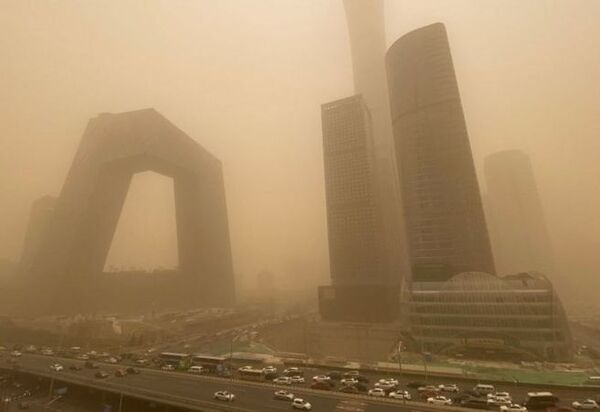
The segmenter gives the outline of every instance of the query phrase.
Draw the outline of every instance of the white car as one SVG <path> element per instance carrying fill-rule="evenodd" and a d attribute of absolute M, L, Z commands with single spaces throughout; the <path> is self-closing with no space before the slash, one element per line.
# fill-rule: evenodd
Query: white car
<path fill-rule="evenodd" d="M 397 387 L 397 383 L 396 383 L 392 381 L 383 381 L 381 380 L 377 382 L 376 381 L 375 386 L 376 388 L 380 388 L 385 390 L 389 390 L 393 389 Z"/>
<path fill-rule="evenodd" d="M 295 398 L 294 394 L 289 392 L 285 390 L 281 390 L 274 392 L 274 398 L 278 400 L 282 400 L 291 401 Z"/>
<path fill-rule="evenodd" d="M 263 373 L 267 374 L 268 373 L 277 373 L 277 368 L 276 368 L 272 366 L 268 366 L 264 368 L 263 369 Z"/>
<path fill-rule="evenodd" d="M 235 395 L 234 394 L 227 391 L 218 391 L 214 393 L 214 398 L 218 400 L 231 402 L 235 399 Z"/>
<path fill-rule="evenodd" d="M 300 368 L 296 367 L 292 367 L 285 369 L 283 372 L 284 375 L 287 375 L 301 373 L 301 372 Z"/>
<path fill-rule="evenodd" d="M 22 353 L 16 350 L 15 350 L 10 353 L 10 356 L 15 357 L 21 357 L 22 355 Z"/>
<path fill-rule="evenodd" d="M 290 377 L 281 376 L 274 379 L 273 378 L 273 383 L 277 384 L 286 385 L 291 385 L 292 383 L 292 381 Z"/>
<path fill-rule="evenodd" d="M 76 359 L 83 360 L 88 360 L 90 359 L 89 355 L 85 354 L 81 354 L 76 356 Z"/>
<path fill-rule="evenodd" d="M 344 378 L 339 382 L 343 385 L 355 385 L 359 383 L 359 381 L 355 378 Z"/>
<path fill-rule="evenodd" d="M 390 392 L 388 396 L 393 399 L 402 400 L 411 400 L 412 398 L 409 392 L 407 391 L 403 391 L 399 390 L 401 391 L 394 391 Z"/>
<path fill-rule="evenodd" d="M 528 412 L 527 408 L 518 404 L 512 404 L 508 405 L 503 405 L 500 407 L 500 411 L 503 412 Z"/>
<path fill-rule="evenodd" d="M 498 392 L 494 394 L 488 394 L 487 397 L 487 401 L 488 405 L 493 406 L 497 406 L 508 405 L 512 404 L 512 399 L 509 393 L 507 392 Z"/>
<path fill-rule="evenodd" d="M 57 363 L 55 364 L 50 365 L 50 369 L 55 371 L 58 372 L 63 371 L 64 369 L 64 367 L 60 364 Z"/>
<path fill-rule="evenodd" d="M 54 354 L 53 350 L 51 349 L 46 348 L 41 351 L 41 354 L 47 356 L 53 356 Z"/>
<path fill-rule="evenodd" d="M 206 369 L 201 366 L 198 366 L 194 365 L 196 366 L 191 366 L 188 370 L 189 373 L 198 374 L 202 374 L 206 372 Z"/>
<path fill-rule="evenodd" d="M 292 384 L 296 384 L 305 383 L 305 378 L 301 376 L 291 376 L 290 379 Z"/>
<path fill-rule="evenodd" d="M 368 391 L 368 395 L 370 396 L 379 397 L 385 397 L 386 395 L 386 393 L 384 389 L 380 388 L 373 388 Z"/>
<path fill-rule="evenodd" d="M 253 369 L 252 366 L 243 366 L 239 368 L 238 369 L 239 373 L 240 372 L 248 370 L 252 370 Z"/>
<path fill-rule="evenodd" d="M 310 410 L 312 409 L 312 405 L 308 402 L 300 398 L 295 398 L 292 402 L 292 408 L 297 409 L 306 410 Z"/>
<path fill-rule="evenodd" d="M 316 375 L 318 376 L 313 376 L 313 381 L 316 382 L 330 382 L 331 378 L 329 376 L 323 375 Z"/>
<path fill-rule="evenodd" d="M 600 407 L 596 401 L 591 399 L 587 399 L 583 401 L 582 402 L 576 401 L 572 403 L 573 408 L 580 410 L 596 410 L 600 409 Z"/>
<path fill-rule="evenodd" d="M 395 385 L 399 385 L 399 381 L 397 379 L 391 378 L 383 378 L 378 380 L 378 383 L 390 383 Z"/>
<path fill-rule="evenodd" d="M 161 367 L 161 370 L 166 371 L 174 371 L 175 369 L 176 368 L 172 365 L 170 364 L 166 364 Z"/>
<path fill-rule="evenodd" d="M 457 393 L 460 391 L 459 387 L 455 384 L 442 384 L 438 385 L 439 390 L 443 392 Z"/>
<path fill-rule="evenodd" d="M 427 399 L 427 403 L 435 405 L 451 405 L 452 403 L 451 399 L 447 398 L 444 396 L 434 396 L 436 397 L 431 397 Z"/>

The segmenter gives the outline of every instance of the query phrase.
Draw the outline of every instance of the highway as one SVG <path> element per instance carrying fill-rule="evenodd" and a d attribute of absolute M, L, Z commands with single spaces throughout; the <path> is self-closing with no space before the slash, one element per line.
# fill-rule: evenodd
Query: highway
<path fill-rule="evenodd" d="M 95 387 L 114 392 L 120 392 L 160 402 L 170 402 L 175 405 L 205 411 L 236 410 L 240 412 L 259 411 L 290 411 L 291 407 L 289 402 L 273 399 L 273 393 L 278 387 L 264 383 L 250 382 L 205 376 L 196 376 L 184 373 L 147 369 L 141 369 L 141 374 L 122 377 L 115 377 L 114 372 L 120 365 L 101 364 L 100 369 L 110 373 L 109 378 L 99 379 L 93 376 L 99 369 L 83 369 L 79 371 L 68 370 L 70 365 L 77 364 L 83 367 L 85 362 L 71 359 L 59 359 L 42 355 L 24 354 L 17 360 L 21 371 L 44 376 L 55 376 L 57 380 Z M 310 402 L 314 411 L 383 412 L 393 411 L 422 412 L 433 410 L 428 405 L 411 403 L 404 407 L 401 401 L 382 400 L 324 391 L 318 391 L 305 388 L 288 388 L 292 392 Z M 212 395 L 219 390 L 228 390 L 237 396 L 232 404 L 215 400 Z M 51 371 L 49 366 L 56 362 L 64 366 L 65 370 L 58 372 Z M 5 368 L 11 368 L 7 363 Z M 447 406 L 444 410 L 450 410 Z"/>

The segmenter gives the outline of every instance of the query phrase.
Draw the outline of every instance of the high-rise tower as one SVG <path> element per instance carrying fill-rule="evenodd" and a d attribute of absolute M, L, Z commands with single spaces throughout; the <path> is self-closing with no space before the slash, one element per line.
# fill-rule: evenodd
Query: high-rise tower
<path fill-rule="evenodd" d="M 459 272 L 476 271 L 495 273 L 494 265 L 468 136 L 446 31 L 443 24 L 437 23 L 413 31 L 398 39 L 387 52 L 386 61 L 394 140 L 406 220 L 412 269 L 415 280 L 443 280 Z"/>
<path fill-rule="evenodd" d="M 484 165 L 487 193 L 486 207 L 490 224 L 490 230 L 493 248 L 499 272 L 506 273 L 515 273 L 535 270 L 551 275 L 553 271 L 551 244 L 545 222 L 543 210 L 529 157 L 523 152 L 516 150 L 508 150 L 495 153 L 487 157 Z"/>

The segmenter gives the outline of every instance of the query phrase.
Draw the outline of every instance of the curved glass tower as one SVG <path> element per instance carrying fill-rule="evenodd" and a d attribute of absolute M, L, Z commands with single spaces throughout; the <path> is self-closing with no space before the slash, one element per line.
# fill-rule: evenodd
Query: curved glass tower
<path fill-rule="evenodd" d="M 446 280 L 456 273 L 475 271 L 495 273 L 494 264 L 477 179 L 446 31 L 443 24 L 437 23 L 410 32 L 396 41 L 387 52 L 386 61 L 394 141 L 403 201 L 412 270 L 414 280 Z"/>

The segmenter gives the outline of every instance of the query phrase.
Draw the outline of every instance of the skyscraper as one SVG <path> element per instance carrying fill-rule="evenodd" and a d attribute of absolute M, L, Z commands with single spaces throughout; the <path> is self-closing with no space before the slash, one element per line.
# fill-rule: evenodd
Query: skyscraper
<path fill-rule="evenodd" d="M 386 61 L 394 141 L 406 221 L 412 270 L 415 280 L 444 280 L 457 273 L 470 271 L 495 272 L 482 204 L 456 78 L 444 24 L 437 23 L 410 32 L 396 41 L 387 52 Z"/>
<path fill-rule="evenodd" d="M 392 266 L 386 245 L 385 225 L 381 194 L 381 183 L 378 177 L 370 114 L 361 95 L 357 95 L 322 105 L 323 146 L 330 266 L 332 287 L 320 287 L 320 309 L 322 317 L 327 320 L 370 321 L 390 320 L 397 313 L 398 293 L 401 277 L 396 268 Z"/>
<path fill-rule="evenodd" d="M 391 125 L 384 60 L 385 54 L 385 33 L 382 1 L 344 0 L 348 26 L 354 75 L 354 96 L 322 105 L 322 119 L 331 277 L 333 286 L 320 288 L 320 307 L 322 318 L 332 320 L 375 321 L 392 320 L 397 316 L 401 288 L 404 279 L 410 276 L 403 223 L 399 186 L 395 176 L 396 170 L 391 133 Z"/>
<path fill-rule="evenodd" d="M 508 150 L 495 153 L 487 157 L 484 164 L 487 192 L 486 208 L 488 213 L 492 243 L 499 272 L 506 273 L 516 273 L 534 270 L 543 272 L 550 275 L 553 271 L 552 249 L 547 230 L 542 206 L 529 157 L 523 152 L 516 150 Z"/>

